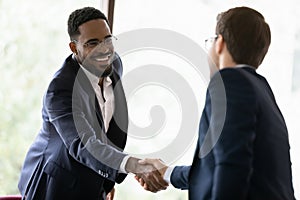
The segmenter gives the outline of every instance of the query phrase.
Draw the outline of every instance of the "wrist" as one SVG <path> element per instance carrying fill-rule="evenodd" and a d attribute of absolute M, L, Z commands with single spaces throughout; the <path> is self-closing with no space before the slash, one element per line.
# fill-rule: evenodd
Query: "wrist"
<path fill-rule="evenodd" d="M 139 159 L 133 157 L 129 157 L 126 163 L 125 168 L 126 172 L 129 173 L 136 173 L 137 169 L 136 171 L 138 165 L 138 161 Z"/>
<path fill-rule="evenodd" d="M 162 176 L 164 176 L 168 168 L 166 165 L 165 167 L 164 167 L 160 170 L 159 170 Z"/>

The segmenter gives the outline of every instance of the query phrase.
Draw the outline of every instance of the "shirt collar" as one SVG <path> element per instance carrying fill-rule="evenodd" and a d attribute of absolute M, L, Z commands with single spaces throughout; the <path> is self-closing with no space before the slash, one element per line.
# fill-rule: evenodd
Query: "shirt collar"
<path fill-rule="evenodd" d="M 245 67 L 250 68 L 256 71 L 256 70 L 257 69 L 252 66 L 245 64 L 239 64 L 234 67 L 239 68 L 244 68 Z"/>
<path fill-rule="evenodd" d="M 97 84 L 98 86 L 99 81 L 99 77 L 98 77 L 90 72 L 86 69 L 80 64 L 79 64 L 81 68 L 92 84 L 93 85 Z"/>

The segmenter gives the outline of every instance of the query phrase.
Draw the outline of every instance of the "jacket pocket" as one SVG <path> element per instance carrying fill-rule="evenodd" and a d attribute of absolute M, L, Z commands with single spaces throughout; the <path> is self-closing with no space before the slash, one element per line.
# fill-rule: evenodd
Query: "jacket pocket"
<path fill-rule="evenodd" d="M 72 188 L 75 186 L 76 182 L 76 176 L 66 169 L 60 166 L 54 162 L 52 161 L 51 161 L 47 163 L 44 169 L 44 172 L 55 179 L 58 182 L 62 184 L 62 186 L 70 188 Z"/>

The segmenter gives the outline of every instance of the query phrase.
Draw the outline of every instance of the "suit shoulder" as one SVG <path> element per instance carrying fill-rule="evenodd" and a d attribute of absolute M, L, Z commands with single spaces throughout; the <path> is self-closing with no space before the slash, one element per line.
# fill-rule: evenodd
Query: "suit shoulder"
<path fill-rule="evenodd" d="M 54 78 L 62 76 L 73 77 L 71 76 L 76 76 L 77 73 L 80 67 L 78 63 L 71 57 L 73 56 L 70 56 L 66 58 L 62 65 L 57 71 L 54 75 Z"/>
<path fill-rule="evenodd" d="M 73 85 L 76 78 L 77 73 L 79 69 L 79 67 L 78 63 L 73 60 L 71 56 L 69 56 L 64 62 L 60 68 L 54 75 L 49 85 L 49 89 L 53 88 L 54 87 L 56 88 L 57 86 L 62 87 L 68 87 Z"/>
<path fill-rule="evenodd" d="M 220 94 L 224 98 L 226 98 L 227 102 L 232 100 L 234 102 L 238 101 L 242 105 L 243 103 L 248 104 L 252 101 L 251 105 L 256 105 L 257 94 L 257 90 L 260 86 L 259 82 L 256 75 L 244 69 L 240 68 L 236 69 L 237 68 L 230 68 L 224 69 L 219 71 L 219 73 L 215 74 L 210 81 L 208 89 L 212 99 L 220 99 Z"/>
<path fill-rule="evenodd" d="M 123 69 L 122 62 L 120 56 L 116 53 L 115 52 L 115 57 L 113 63 L 113 70 L 117 73 L 120 78 L 122 77 L 123 73 Z"/>

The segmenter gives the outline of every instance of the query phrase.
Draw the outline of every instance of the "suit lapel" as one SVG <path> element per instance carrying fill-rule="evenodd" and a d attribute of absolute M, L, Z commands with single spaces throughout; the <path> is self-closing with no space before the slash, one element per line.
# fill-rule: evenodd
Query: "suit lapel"
<path fill-rule="evenodd" d="M 128 123 L 128 116 L 127 105 L 123 88 L 120 78 L 116 71 L 114 71 L 114 72 L 110 77 L 112 81 L 114 97 L 114 111 L 107 134 L 107 136 L 109 140 L 111 145 L 121 150 L 125 147 L 127 135 Z"/>
<path fill-rule="evenodd" d="M 127 104 L 125 95 L 122 83 L 119 76 L 115 71 L 111 77 L 113 86 L 113 90 L 115 99 L 114 102 L 115 110 L 114 108 L 113 118 L 115 119 L 122 130 L 126 130 L 127 132 L 128 122 L 128 115 Z"/>
<path fill-rule="evenodd" d="M 86 94 L 82 97 L 84 98 L 88 98 L 86 101 L 89 105 L 92 109 L 96 114 L 97 119 L 102 130 L 105 134 L 104 122 L 102 114 L 96 94 L 88 78 L 83 70 L 79 67 L 77 75 L 77 78 L 79 82 L 82 86 L 83 89 L 85 93 Z M 99 133 L 95 133 L 99 136 Z"/>

